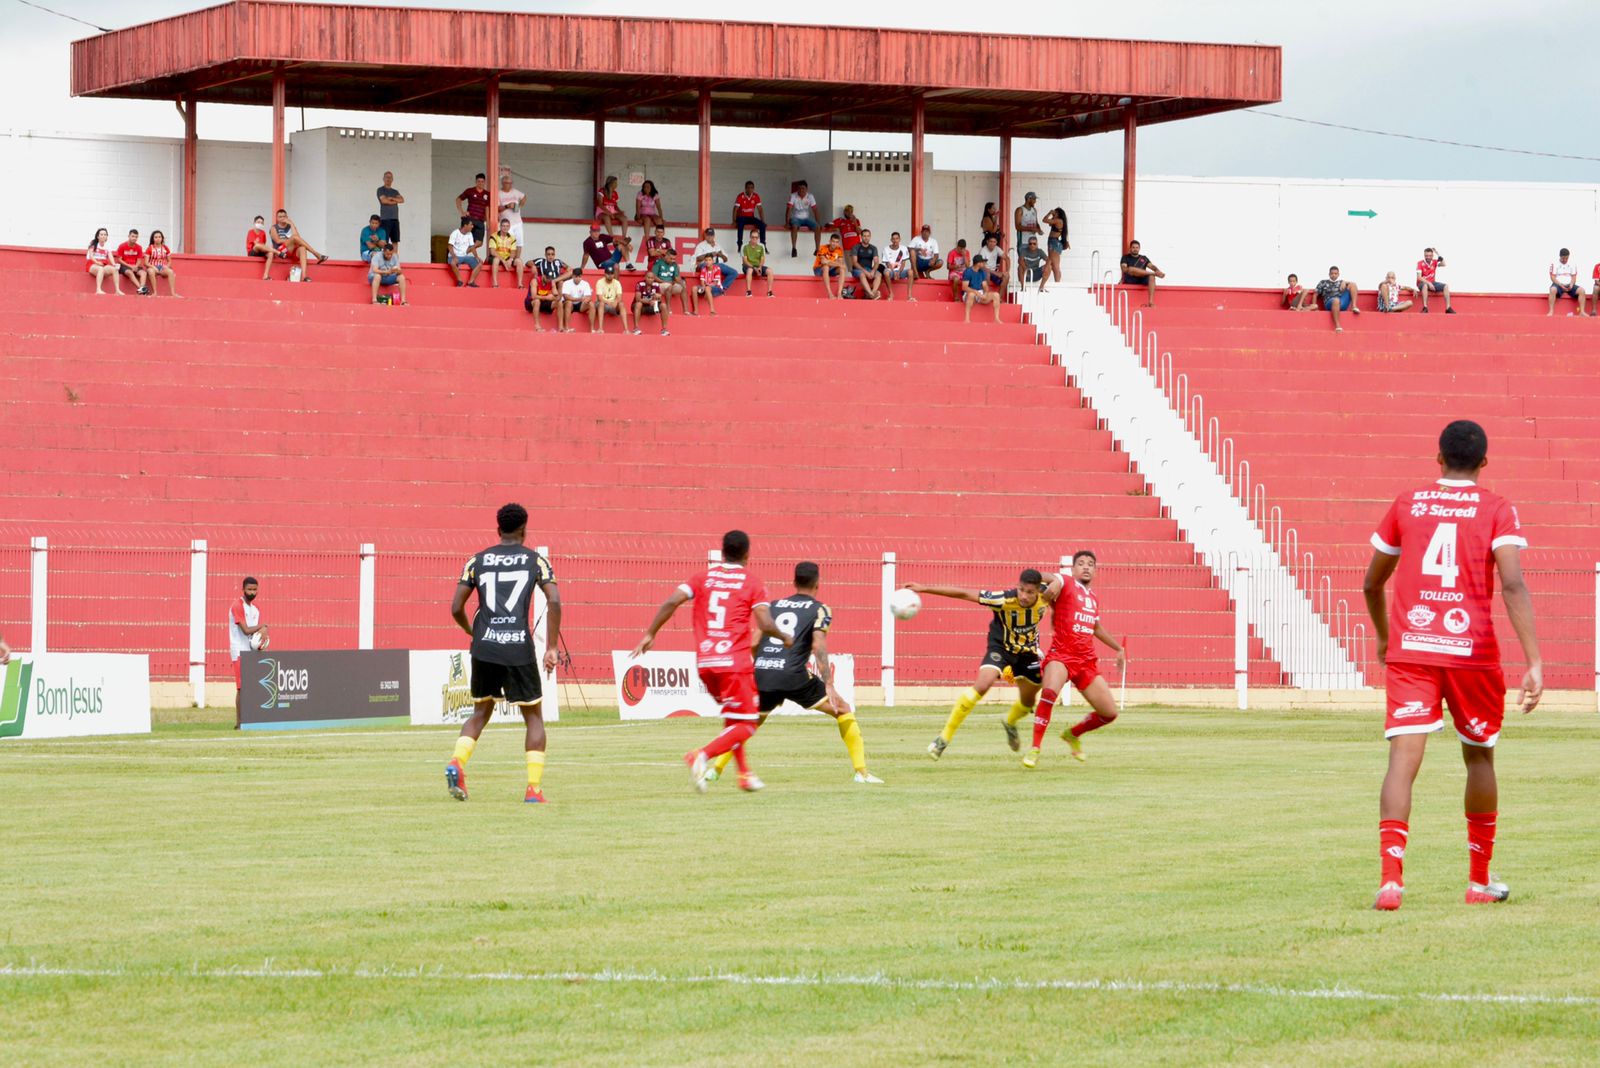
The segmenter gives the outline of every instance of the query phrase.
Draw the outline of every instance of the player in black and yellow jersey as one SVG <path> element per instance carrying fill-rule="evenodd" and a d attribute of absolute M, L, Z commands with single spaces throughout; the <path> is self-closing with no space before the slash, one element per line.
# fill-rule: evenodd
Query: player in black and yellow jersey
<path fill-rule="evenodd" d="M 979 590 L 908 583 L 905 587 L 919 594 L 949 597 L 982 605 L 993 612 L 988 634 L 988 646 L 974 685 L 959 697 L 942 732 L 927 748 L 931 758 L 940 758 L 963 721 L 1003 675 L 1010 675 L 1017 687 L 1017 697 L 1006 716 L 1004 726 L 1009 746 L 1015 752 L 1021 747 L 1017 724 L 1031 715 L 1039 691 L 1041 676 L 1039 627 L 1049 606 L 1042 598 L 1043 589 L 1055 577 L 1031 568 L 1021 571 L 1016 587 L 1000 590 Z"/>

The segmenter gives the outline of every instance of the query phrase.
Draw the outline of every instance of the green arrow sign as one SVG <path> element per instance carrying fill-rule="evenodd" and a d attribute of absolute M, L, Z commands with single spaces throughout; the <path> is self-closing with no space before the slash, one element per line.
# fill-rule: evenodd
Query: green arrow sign
<path fill-rule="evenodd" d="M 1347 216 L 1362 216 L 1370 219 L 1375 217 L 1377 213 L 1374 210 L 1368 209 L 1366 210 L 1353 210 L 1347 211 Z"/>

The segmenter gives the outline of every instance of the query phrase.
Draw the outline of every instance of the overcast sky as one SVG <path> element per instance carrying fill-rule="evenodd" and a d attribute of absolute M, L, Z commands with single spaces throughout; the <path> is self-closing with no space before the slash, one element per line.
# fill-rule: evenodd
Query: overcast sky
<path fill-rule="evenodd" d="M 1283 101 L 1269 109 L 1290 115 L 1441 139 L 1600 158 L 1592 112 L 1600 98 L 1600 5 L 1582 0 L 1449 0 L 1421 5 L 1355 0 L 1333 5 L 1285 4 L 1278 0 L 1146 0 L 1125 4 L 1066 1 L 1046 20 L 1044 3 L 920 1 L 896 4 L 749 0 L 715 10 L 751 20 L 856 25 L 896 24 L 950 30 L 1277 44 L 1285 48 Z M 1231 114 L 1153 127 L 1140 135 L 1140 172 L 1147 174 L 1236 175 L 1434 179 L 1600 181 L 1600 162 L 1551 159 L 1469 149 L 1320 128 L 1251 114 Z M 12 0 L 0 0 L 0 82 L 7 129 L 181 136 L 181 123 L 171 104 L 69 98 L 69 42 L 95 31 Z M 1115 171 L 1121 167 L 1119 135 L 1054 142 L 1019 140 L 1014 163 L 1018 170 Z M 664 16 L 678 10 L 673 4 L 635 0 L 475 0 L 468 2 L 390 0 L 400 6 Z M 46 6 L 114 29 L 207 6 L 194 0 L 38 0 Z M 482 120 L 420 116 L 390 117 L 311 111 L 306 126 L 364 125 L 467 138 L 483 136 Z M 265 140 L 271 131 L 268 109 L 204 106 L 200 118 L 201 137 Z M 715 136 L 718 149 L 808 150 L 826 147 L 826 135 L 729 130 Z M 929 138 L 939 168 L 994 168 L 998 152 L 993 139 Z M 693 148 L 690 129 L 611 126 L 610 144 Z M 587 138 L 588 125 L 513 121 L 503 127 L 506 140 L 571 142 Z M 886 135 L 836 136 L 835 147 L 901 147 L 908 139 Z M 702 5 L 686 8 L 702 18 L 713 10 Z M 299 128 L 300 114 L 291 111 L 290 129 Z"/>

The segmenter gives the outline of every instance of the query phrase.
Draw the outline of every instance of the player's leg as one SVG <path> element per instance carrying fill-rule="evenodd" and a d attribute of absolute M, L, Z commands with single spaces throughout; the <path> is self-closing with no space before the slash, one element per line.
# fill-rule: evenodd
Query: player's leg
<path fill-rule="evenodd" d="M 1399 909 L 1404 888 L 1403 864 L 1408 844 L 1413 785 L 1424 757 L 1427 736 L 1443 727 L 1441 671 L 1436 668 L 1390 663 L 1386 669 L 1386 708 L 1385 736 L 1389 742 L 1388 765 L 1380 794 L 1380 889 L 1374 908 L 1385 911 Z"/>
<path fill-rule="evenodd" d="M 1033 715 L 1041 686 L 1038 665 L 1034 665 L 1032 677 L 1020 673 L 1015 675 L 1017 695 L 1003 722 L 1008 745 L 1013 752 L 1020 751 L 1019 723 Z"/>
<path fill-rule="evenodd" d="M 699 675 L 711 697 L 718 701 L 723 712 L 724 730 L 705 746 L 686 754 L 685 761 L 690 770 L 692 783 L 698 791 L 705 792 L 707 783 L 708 760 L 732 751 L 739 765 L 742 789 L 760 789 L 762 784 L 750 775 L 744 746 L 758 726 L 759 700 L 756 695 L 753 677 L 724 672 L 705 671 Z"/>
<path fill-rule="evenodd" d="M 734 752 L 730 749 L 709 762 L 706 778 L 707 783 L 717 781 L 726 770 L 727 766 L 734 758 Z M 762 713 L 756 721 L 755 728 L 758 731 L 768 718 L 768 694 L 762 693 L 760 698 L 763 709 Z M 780 698 L 770 705 L 775 708 L 777 704 L 782 702 Z"/>
<path fill-rule="evenodd" d="M 1510 896 L 1510 889 L 1490 875 L 1498 813 L 1498 789 L 1493 755 L 1503 719 L 1505 684 L 1500 669 L 1481 670 L 1449 670 L 1442 673 L 1445 696 L 1461 745 L 1466 774 L 1464 805 L 1469 851 L 1469 883 L 1464 900 L 1471 905 L 1502 902 Z"/>
<path fill-rule="evenodd" d="M 241 729 L 242 721 L 242 670 L 240 658 L 234 657 L 232 665 L 236 683 L 235 724 L 235 730 Z"/>
<path fill-rule="evenodd" d="M 1002 669 L 997 663 L 985 662 L 979 669 L 975 683 L 958 697 L 940 735 L 929 745 L 928 750 L 931 757 L 938 759 L 943 753 L 962 723 L 1000 677 Z"/>
<path fill-rule="evenodd" d="M 1089 679 L 1075 674 L 1071 681 L 1084 696 L 1091 709 L 1090 713 L 1079 722 L 1062 733 L 1063 739 L 1068 742 L 1075 758 L 1081 761 L 1085 759 L 1080 740 L 1083 735 L 1113 722 L 1118 716 L 1114 697 L 1108 682 L 1096 672 Z"/>
<path fill-rule="evenodd" d="M 527 785 L 525 797 L 525 803 L 543 803 L 542 782 L 546 758 L 546 732 L 542 717 L 542 700 L 531 703 L 518 703 L 518 707 L 525 721 L 525 750 L 527 765 Z"/>
<path fill-rule="evenodd" d="M 859 784 L 880 784 L 884 781 L 868 772 L 865 754 L 864 741 L 852 707 L 842 696 L 828 693 L 828 687 L 819 679 L 814 679 L 804 692 L 795 696 L 808 707 L 824 713 L 835 719 L 837 727 L 848 754 L 855 774 L 854 781 Z"/>
<path fill-rule="evenodd" d="M 449 794 L 457 800 L 466 801 L 468 797 L 465 773 L 465 768 L 474 752 L 477 743 L 492 714 L 496 700 L 496 696 L 480 696 L 474 692 L 473 712 L 463 723 L 461 731 L 456 741 L 453 754 L 446 766 L 446 783 Z M 474 690 L 480 689 L 476 684 L 482 664 L 476 665 L 473 677 L 475 681 Z M 483 670 L 484 675 L 495 674 L 491 667 Z"/>
<path fill-rule="evenodd" d="M 1044 734 L 1048 729 L 1053 710 L 1061 691 L 1067 684 L 1069 676 L 1068 668 L 1064 662 L 1054 659 L 1043 662 L 1041 685 L 1034 708 L 1034 742 L 1023 762 L 1023 766 L 1029 768 L 1036 766 Z"/>

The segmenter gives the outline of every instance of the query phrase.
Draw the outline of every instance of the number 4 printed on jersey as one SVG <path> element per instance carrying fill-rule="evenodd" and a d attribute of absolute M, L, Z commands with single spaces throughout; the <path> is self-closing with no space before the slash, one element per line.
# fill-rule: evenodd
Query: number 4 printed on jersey
<path fill-rule="evenodd" d="M 1439 577 L 1442 588 L 1455 588 L 1460 568 L 1457 563 L 1457 525 L 1453 523 L 1440 523 L 1436 528 L 1421 561 L 1421 574 Z"/>

